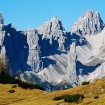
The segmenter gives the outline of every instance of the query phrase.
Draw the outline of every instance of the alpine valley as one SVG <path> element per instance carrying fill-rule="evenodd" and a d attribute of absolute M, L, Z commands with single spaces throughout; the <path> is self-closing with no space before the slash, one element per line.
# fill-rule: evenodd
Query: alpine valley
<path fill-rule="evenodd" d="M 61 86 L 74 87 L 81 84 L 83 81 L 87 81 L 91 82 L 95 80 L 100 78 L 105 77 L 105 25 L 102 20 L 99 13 L 93 10 L 88 10 L 90 11 L 85 12 L 81 17 L 77 19 L 70 31 L 71 32 L 67 32 L 63 26 L 61 21 L 56 17 L 53 17 L 50 21 L 46 22 L 36 29 L 35 28 L 23 30 L 21 31 L 17 31 L 15 27 L 12 26 L 12 24 L 4 25 L 4 19 L 1 13 L 0 16 L 0 57 L 5 58 L 5 57 L 8 59 L 10 67 L 11 68 L 9 72 L 11 76 L 17 76 L 20 71 L 20 77 L 22 81 L 37 83 L 45 88 L 46 88 L 46 86 L 50 85 L 56 89 L 60 89 Z"/>

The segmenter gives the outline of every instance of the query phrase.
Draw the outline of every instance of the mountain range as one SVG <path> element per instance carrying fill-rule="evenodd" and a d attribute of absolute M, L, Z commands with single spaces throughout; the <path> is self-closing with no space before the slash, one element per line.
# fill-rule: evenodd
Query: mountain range
<path fill-rule="evenodd" d="M 63 26 L 61 21 L 56 17 L 53 17 L 50 21 L 43 23 L 38 29 L 34 28 L 18 31 L 17 31 L 15 27 L 13 27 L 11 23 L 7 25 L 4 25 L 4 18 L 1 13 L 0 16 L 0 57 L 5 58 L 5 56 L 8 60 L 11 69 L 10 69 L 9 73 L 13 76 L 17 76 L 19 72 L 21 80 L 34 83 L 39 83 L 40 85 L 44 84 L 45 85 L 50 84 L 53 86 L 62 86 L 66 84 L 69 87 L 74 87 L 81 84 L 84 81 L 89 81 L 91 82 L 97 79 L 101 78 L 105 76 L 105 52 L 104 54 L 105 48 L 105 25 L 98 12 L 93 10 L 87 10 L 81 17 L 77 19 L 69 32 L 67 32 Z"/>

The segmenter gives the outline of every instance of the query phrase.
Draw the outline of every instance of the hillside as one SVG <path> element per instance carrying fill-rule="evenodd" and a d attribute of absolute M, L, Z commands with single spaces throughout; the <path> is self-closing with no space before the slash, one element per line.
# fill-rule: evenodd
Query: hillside
<path fill-rule="evenodd" d="M 35 89 L 31 90 L 27 89 L 26 90 L 19 87 L 13 88 L 12 86 L 14 85 L 6 84 L 0 84 L 0 105 L 77 105 L 74 103 L 66 103 L 62 100 L 58 101 L 53 101 L 53 99 L 55 96 L 59 96 L 65 94 L 74 94 L 78 93 L 80 94 L 84 94 L 85 97 L 82 103 L 78 104 L 79 105 L 104 105 L 105 103 L 105 78 L 102 79 L 98 80 L 97 80 L 94 82 L 87 85 L 81 86 L 76 87 L 71 89 L 66 90 L 62 90 L 49 93 L 44 93 L 44 91 L 39 90 Z M 14 93 L 10 93 L 7 91 L 11 89 L 14 89 L 15 91 Z M 99 96 L 99 98 L 98 99 L 94 99 L 94 96 Z"/>

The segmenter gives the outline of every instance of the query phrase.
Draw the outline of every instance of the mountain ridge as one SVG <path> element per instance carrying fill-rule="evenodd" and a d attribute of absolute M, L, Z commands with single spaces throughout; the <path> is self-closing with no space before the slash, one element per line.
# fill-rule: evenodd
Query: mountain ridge
<path fill-rule="evenodd" d="M 40 27 L 36 29 L 35 28 L 31 29 L 27 29 L 23 31 L 18 31 L 10 24 L 6 26 L 3 23 L 4 20 L 1 14 L 0 17 L 0 48 L 1 46 L 0 52 L 0 56 L 5 56 L 8 58 L 11 69 L 10 74 L 16 77 L 18 70 L 21 70 L 22 75 L 21 73 L 20 78 L 24 81 L 29 81 L 33 83 L 38 83 L 42 85 L 45 83 L 48 83 L 54 86 L 61 84 L 60 85 L 60 86 L 66 84 L 70 87 L 74 87 L 80 84 L 84 81 L 94 81 L 95 79 L 103 77 L 102 73 L 104 73 L 104 65 L 105 57 L 104 50 L 105 52 L 104 41 L 104 35 L 105 25 L 102 20 L 98 12 L 92 11 L 94 10 L 89 10 L 76 21 L 73 26 L 70 32 L 67 32 L 64 28 L 61 21 L 56 17 L 53 17 L 50 21 L 46 22 Z M 96 47 L 97 42 L 99 43 Z M 102 71 L 101 73 L 99 72 Z"/>

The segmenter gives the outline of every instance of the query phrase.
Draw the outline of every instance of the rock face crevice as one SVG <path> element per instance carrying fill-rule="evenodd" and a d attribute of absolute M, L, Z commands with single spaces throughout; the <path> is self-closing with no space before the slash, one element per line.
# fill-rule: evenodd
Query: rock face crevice
<path fill-rule="evenodd" d="M 9 25 L 5 26 L 4 27 L 5 34 L 3 42 L 3 46 L 5 47 L 5 50 L 7 58 L 9 61 L 10 66 L 12 70 L 11 74 L 16 76 L 19 69 L 23 72 L 26 70 L 29 70 L 29 67 L 26 62 L 27 62 L 27 60 L 29 53 L 29 47 L 27 41 L 27 37 L 20 31 L 15 31 L 17 30 L 13 27 L 12 26 L 10 23 Z"/>
<path fill-rule="evenodd" d="M 17 31 L 11 24 L 5 25 L 4 24 L 4 19 L 1 13 L 0 16 L 0 57 L 4 57 L 6 56 L 8 58 L 11 69 L 11 75 L 16 76 L 19 70 L 21 70 L 21 76 L 20 76 L 22 80 L 26 81 L 30 79 L 30 82 L 36 83 L 40 82 L 41 85 L 41 82 L 44 86 L 50 83 L 54 86 L 69 84 L 70 88 L 80 84 L 83 80 L 92 81 L 98 78 L 104 77 L 105 75 L 100 73 L 100 70 L 103 74 L 105 71 L 104 67 L 105 59 L 105 53 L 104 55 L 105 49 L 105 25 L 102 20 L 99 13 L 95 11 L 91 10 L 89 10 L 80 17 L 74 24 L 70 32 L 67 32 L 64 28 L 61 21 L 56 17 L 53 17 L 50 21 L 46 22 L 38 28 L 36 29 L 28 29 L 21 31 Z"/>

